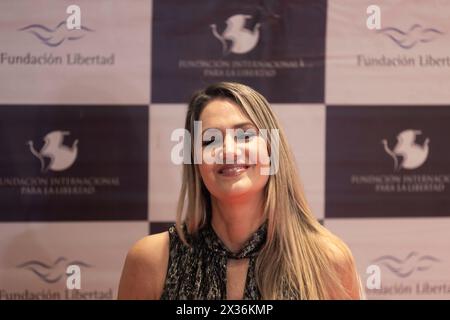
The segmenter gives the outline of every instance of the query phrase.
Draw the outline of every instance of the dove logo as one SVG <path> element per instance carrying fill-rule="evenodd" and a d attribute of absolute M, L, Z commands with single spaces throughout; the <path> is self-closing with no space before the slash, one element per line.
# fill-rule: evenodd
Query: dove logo
<path fill-rule="evenodd" d="M 66 21 L 61 21 L 56 27 L 52 29 L 40 24 L 32 24 L 19 29 L 18 31 L 28 32 L 33 35 L 44 44 L 49 47 L 57 47 L 67 40 L 70 41 L 78 40 L 84 37 L 88 32 L 95 32 L 92 29 L 82 26 L 78 29 L 70 30 L 66 28 Z"/>
<path fill-rule="evenodd" d="M 397 276 L 401 278 L 405 278 L 411 276 L 414 272 L 418 271 L 422 272 L 430 269 L 435 264 L 440 262 L 440 260 L 430 255 L 420 255 L 416 252 L 411 252 L 403 259 L 401 259 L 391 255 L 386 255 L 376 258 L 373 262 L 381 265 L 385 267 Z"/>
<path fill-rule="evenodd" d="M 259 32 L 260 24 L 258 23 L 254 26 L 253 30 L 247 29 L 245 26 L 247 19 L 251 18 L 251 15 L 237 14 L 228 18 L 226 22 L 226 27 L 222 34 L 218 34 L 217 28 L 215 24 L 210 25 L 213 34 L 222 44 L 223 50 L 223 54 L 226 55 L 230 53 L 239 54 L 244 54 L 252 50 L 256 45 L 259 39 Z M 228 45 L 227 40 L 231 41 L 231 45 Z"/>
<path fill-rule="evenodd" d="M 62 144 L 65 136 L 70 134 L 70 132 L 64 131 L 52 131 L 45 136 L 43 140 L 46 142 L 39 152 L 35 150 L 33 145 L 33 141 L 27 141 L 31 152 L 34 156 L 40 160 L 41 164 L 41 172 L 47 172 L 48 170 L 57 171 L 62 171 L 67 169 L 75 162 L 78 152 L 78 140 L 75 140 L 70 148 Z M 51 159 L 48 165 L 45 164 L 45 158 Z"/>
<path fill-rule="evenodd" d="M 439 36 L 444 34 L 443 32 L 437 29 L 433 28 L 425 28 L 418 24 L 414 24 L 407 32 L 403 31 L 397 28 L 391 27 L 384 28 L 376 32 L 386 36 L 396 43 L 399 46 L 404 49 L 410 49 L 414 47 L 420 43 L 426 43 L 430 42 L 434 40 Z"/>
<path fill-rule="evenodd" d="M 428 138 L 424 141 L 423 145 L 417 144 L 415 141 L 417 136 L 423 133 L 419 130 L 407 129 L 398 134 L 397 139 L 397 143 L 392 151 L 389 147 L 387 140 L 383 138 L 382 143 L 387 154 L 393 158 L 394 162 L 394 170 L 397 171 L 404 169 L 410 170 L 415 169 L 421 166 L 426 160 L 428 156 L 429 150 L 429 145 L 430 139 Z M 399 161 L 399 157 L 403 157 L 400 163 Z"/>
<path fill-rule="evenodd" d="M 35 274 L 38 278 L 44 282 L 51 284 L 59 282 L 67 273 L 68 267 L 75 266 L 88 268 L 93 267 L 84 261 L 75 260 L 68 262 L 68 259 L 64 257 L 58 257 L 52 264 L 48 264 L 38 260 L 30 260 L 18 265 L 17 268 L 27 270 Z"/>

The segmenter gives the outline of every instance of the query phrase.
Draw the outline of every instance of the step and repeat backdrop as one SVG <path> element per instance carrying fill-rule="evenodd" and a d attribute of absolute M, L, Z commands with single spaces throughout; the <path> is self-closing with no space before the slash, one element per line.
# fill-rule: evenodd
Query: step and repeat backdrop
<path fill-rule="evenodd" d="M 366 288 L 368 299 L 450 299 L 450 0 L 420 1 L 309 0 L 249 1 L 211 0 L 192 1 L 172 0 L 96 1 L 4 0 L 0 2 L 0 202 L 0 299 L 116 299 L 120 274 L 127 251 L 135 241 L 151 233 L 163 232 L 174 220 L 182 167 L 171 162 L 171 150 L 178 143 L 170 140 L 172 131 L 183 127 L 187 101 L 194 91 L 216 81 L 238 81 L 252 86 L 267 97 L 285 129 L 294 152 L 307 198 L 317 218 L 351 247 L 364 284 L 369 281 L 374 264 L 381 275 L 381 288 Z M 81 29 L 67 29 L 67 7 L 74 4 L 81 9 Z M 68 265 L 80 266 L 81 290 L 67 289 Z M 367 26 L 369 5 L 380 7 L 381 28 L 372 29 Z"/>

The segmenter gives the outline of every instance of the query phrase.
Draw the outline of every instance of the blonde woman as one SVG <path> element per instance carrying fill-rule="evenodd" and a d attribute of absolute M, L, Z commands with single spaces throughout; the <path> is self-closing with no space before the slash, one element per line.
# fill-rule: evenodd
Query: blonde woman
<path fill-rule="evenodd" d="M 194 94 L 189 105 L 184 127 L 190 135 L 195 135 L 192 140 L 186 139 L 193 156 L 183 166 L 183 179 L 178 205 L 176 227 L 172 227 L 166 232 L 149 236 L 137 242 L 128 253 L 120 282 L 118 299 L 362 299 L 359 279 L 351 252 L 343 242 L 319 223 L 310 211 L 301 188 L 293 156 L 283 130 L 265 98 L 250 87 L 236 83 L 221 82 Z M 220 132 L 223 137 L 222 141 L 198 132 L 194 126 L 200 123 L 204 131 Z M 196 142 L 200 138 L 201 160 L 209 156 L 219 161 L 194 161 Z M 277 131 L 278 138 L 269 134 L 261 135 L 262 129 Z M 258 154 L 256 161 L 249 161 L 253 154 Z M 278 161 L 275 169 L 272 161 Z"/>

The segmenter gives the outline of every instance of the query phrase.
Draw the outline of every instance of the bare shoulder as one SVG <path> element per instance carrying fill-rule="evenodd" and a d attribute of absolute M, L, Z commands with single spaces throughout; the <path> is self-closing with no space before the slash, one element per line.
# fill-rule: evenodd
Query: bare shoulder
<path fill-rule="evenodd" d="M 342 241 L 336 237 L 336 241 L 329 241 L 328 246 L 330 255 L 333 266 L 337 272 L 340 276 L 342 285 L 345 289 L 350 299 L 359 299 L 363 298 L 362 296 L 360 279 L 357 270 L 353 256 L 350 250 L 346 244 Z M 337 297 L 340 299 L 341 297 Z"/>
<path fill-rule="evenodd" d="M 164 232 L 144 237 L 135 243 L 128 253 L 123 268 L 119 286 L 118 299 L 159 299 L 162 293 L 164 286 L 168 264 L 169 256 L 169 232 Z"/>

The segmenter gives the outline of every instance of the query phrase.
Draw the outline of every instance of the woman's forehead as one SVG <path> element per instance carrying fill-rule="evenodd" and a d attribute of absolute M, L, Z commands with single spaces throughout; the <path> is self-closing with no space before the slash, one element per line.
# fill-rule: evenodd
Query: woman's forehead
<path fill-rule="evenodd" d="M 233 127 L 237 124 L 248 122 L 251 123 L 250 119 L 246 116 L 238 105 L 229 100 L 223 99 L 216 99 L 207 104 L 200 115 L 200 119 L 199 120 L 203 122 L 204 127 L 208 126 L 215 127 L 219 125 L 225 127 Z"/>

